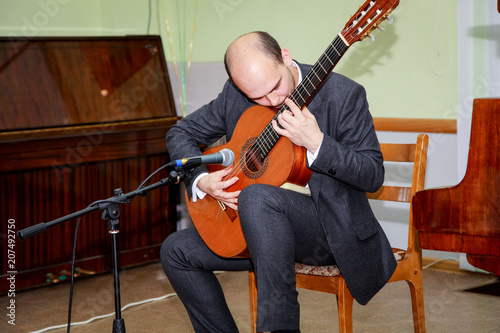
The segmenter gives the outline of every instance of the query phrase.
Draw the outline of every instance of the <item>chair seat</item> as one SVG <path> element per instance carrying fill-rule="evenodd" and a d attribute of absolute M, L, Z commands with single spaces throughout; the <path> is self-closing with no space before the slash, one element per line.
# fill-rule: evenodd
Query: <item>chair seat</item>
<path fill-rule="evenodd" d="M 296 274 L 312 275 L 321 276 L 340 276 L 340 271 L 337 265 L 323 266 L 316 266 L 299 263 L 295 263 L 295 270 Z M 395 257 L 396 261 L 400 261 L 407 252 L 403 250 L 393 248 L 393 253 Z"/>
<path fill-rule="evenodd" d="M 295 270 L 296 274 L 312 275 L 323 276 L 336 276 L 340 275 L 340 271 L 337 265 L 323 266 L 316 266 L 303 264 L 299 263 L 295 263 Z"/>

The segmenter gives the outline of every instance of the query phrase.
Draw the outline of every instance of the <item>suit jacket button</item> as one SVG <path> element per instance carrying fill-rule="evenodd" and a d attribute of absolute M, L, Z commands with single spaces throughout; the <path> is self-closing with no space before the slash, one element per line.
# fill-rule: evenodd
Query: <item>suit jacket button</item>
<path fill-rule="evenodd" d="M 336 174 L 336 171 L 332 169 L 331 169 L 327 171 L 329 172 L 328 173 L 333 176 Z"/>

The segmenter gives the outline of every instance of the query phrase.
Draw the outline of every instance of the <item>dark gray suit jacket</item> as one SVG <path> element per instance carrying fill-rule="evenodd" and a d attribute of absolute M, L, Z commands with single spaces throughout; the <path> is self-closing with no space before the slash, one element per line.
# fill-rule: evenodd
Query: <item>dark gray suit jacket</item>
<path fill-rule="evenodd" d="M 309 167 L 313 172 L 309 185 L 313 199 L 317 207 L 330 248 L 353 296 L 361 304 L 365 304 L 385 285 L 397 265 L 387 239 L 372 211 L 365 192 L 374 192 L 382 185 L 384 177 L 383 159 L 375 132 L 371 115 L 369 111 L 364 88 L 353 81 L 339 74 L 333 73 L 325 81 L 307 106 L 315 116 L 320 128 L 325 135 L 317 158 Z M 239 117 L 247 108 L 255 103 L 242 94 L 229 79 L 222 91 L 216 99 L 184 118 L 168 132 L 166 138 L 167 146 L 171 159 L 201 155 L 199 144 L 210 145 L 223 136 L 230 140 Z M 207 172 L 206 167 L 198 167 L 191 179 L 185 182 L 191 197 L 191 182 L 200 172 Z M 299 64 L 303 75 L 307 74 L 311 66 Z"/>

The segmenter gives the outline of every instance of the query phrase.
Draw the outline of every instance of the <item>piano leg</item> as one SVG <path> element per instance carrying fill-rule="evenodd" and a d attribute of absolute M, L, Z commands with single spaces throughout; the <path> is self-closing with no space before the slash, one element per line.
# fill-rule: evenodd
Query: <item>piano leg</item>
<path fill-rule="evenodd" d="M 467 254 L 467 259 L 469 263 L 475 267 L 482 269 L 500 276 L 500 257 L 492 256 L 479 255 L 475 255 Z M 490 295 L 500 296 L 500 279 L 497 279 L 495 282 L 487 284 L 483 286 L 468 289 L 463 291 L 473 292 Z"/>

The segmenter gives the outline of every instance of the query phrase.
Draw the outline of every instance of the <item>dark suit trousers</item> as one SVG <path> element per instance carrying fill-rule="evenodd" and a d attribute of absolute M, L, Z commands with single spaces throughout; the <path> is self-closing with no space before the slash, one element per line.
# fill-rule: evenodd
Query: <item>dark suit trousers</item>
<path fill-rule="evenodd" d="M 330 265 L 336 263 L 329 249 L 313 200 L 310 196 L 268 185 L 256 184 L 247 187 L 240 193 L 238 205 L 241 224 L 250 254 L 250 258 L 221 258 L 208 249 L 194 228 L 185 229 L 174 233 L 165 240 L 161 249 L 161 261 L 169 280 L 186 308 L 196 332 L 237 332 L 238 330 L 226 303 L 223 292 L 213 271 L 234 271 L 255 270 L 258 287 L 257 331 L 272 331 L 299 329 L 299 307 L 295 285 L 295 261 L 315 265 Z"/>

